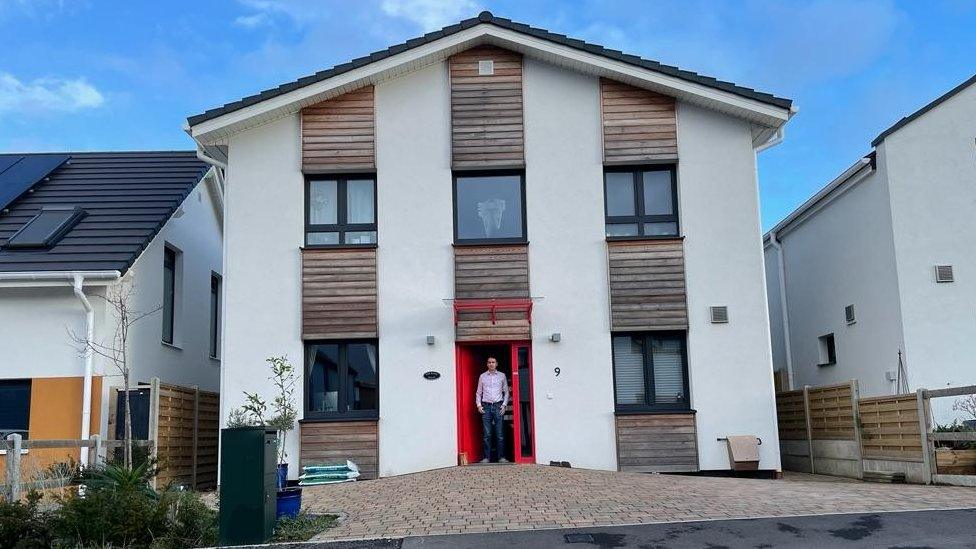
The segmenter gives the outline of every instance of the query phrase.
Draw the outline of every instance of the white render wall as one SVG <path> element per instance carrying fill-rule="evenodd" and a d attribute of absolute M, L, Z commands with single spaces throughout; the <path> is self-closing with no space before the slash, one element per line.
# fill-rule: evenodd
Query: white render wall
<path fill-rule="evenodd" d="M 888 172 L 888 181 L 907 360 L 911 388 L 936 388 L 976 384 L 976 207 L 976 84 L 971 86 L 887 137 L 878 148 L 879 163 L 883 162 Z M 952 397 L 933 401 L 934 418 L 940 422 L 950 421 Z M 933 267 L 938 264 L 953 265 L 956 282 L 936 284 Z"/>
<path fill-rule="evenodd" d="M 681 225 L 684 241 L 689 324 L 688 353 L 691 403 L 696 412 L 700 469 L 729 469 L 726 444 L 715 439 L 732 435 L 755 435 L 764 440 L 760 450 L 760 469 L 780 469 L 780 464 L 761 239 L 755 159 L 750 125 L 685 103 L 678 103 L 678 187 Z M 729 308 L 729 324 L 710 324 L 709 306 L 724 305 Z"/>
<path fill-rule="evenodd" d="M 450 101 L 446 65 L 439 64 L 375 86 L 377 171 L 378 251 L 377 263 L 380 394 L 380 475 L 384 476 L 455 465 L 457 457 L 456 382 L 453 311 L 446 299 L 453 298 L 453 246 L 452 174 L 450 164 Z M 431 382 L 421 375 L 430 370 L 441 372 L 441 377 Z M 426 335 L 436 336 L 433 347 L 426 344 Z"/>
<path fill-rule="evenodd" d="M 304 240 L 304 181 L 300 168 L 300 146 L 299 117 L 294 115 L 236 135 L 230 140 L 225 192 L 225 265 L 223 317 L 224 321 L 221 390 L 221 415 L 223 426 L 230 411 L 243 403 L 242 391 L 271 394 L 270 370 L 265 358 L 286 355 L 296 368 L 300 384 L 304 369 L 304 349 L 300 338 L 301 278 L 300 250 Z M 290 461 L 297 464 L 299 443 L 296 430 L 286 441 Z M 298 475 L 298 466 L 291 466 L 289 472 L 291 479 Z"/>
<path fill-rule="evenodd" d="M 819 212 L 780 237 L 784 255 L 795 389 L 805 385 L 820 386 L 858 379 L 861 395 L 891 395 L 896 385 L 886 380 L 885 370 L 897 371 L 897 352 L 903 346 L 899 318 L 898 291 L 886 187 L 882 173 L 875 172 L 856 183 Z M 837 365 L 820 367 L 819 336 L 834 333 Z M 846 324 L 845 307 L 852 304 L 855 308 L 856 324 Z M 766 258 L 771 263 L 776 263 L 775 251 L 769 249 Z"/>
<path fill-rule="evenodd" d="M 530 286 L 533 297 L 542 298 L 534 304 L 532 358 L 537 462 L 568 461 L 575 467 L 616 470 L 613 379 L 609 315 L 607 256 L 605 236 L 599 80 L 528 59 L 524 63 L 523 87 L 526 152 L 526 197 L 529 249 Z M 547 339 L 553 332 L 561 333 L 561 342 L 553 343 Z M 556 366 L 562 371 L 558 377 L 553 373 Z"/>

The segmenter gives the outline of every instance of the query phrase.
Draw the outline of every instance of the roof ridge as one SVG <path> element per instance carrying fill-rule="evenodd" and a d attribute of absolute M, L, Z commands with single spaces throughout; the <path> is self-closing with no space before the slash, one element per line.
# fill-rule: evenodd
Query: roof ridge
<path fill-rule="evenodd" d="M 371 53 L 277 86 L 220 106 L 208 109 L 201 113 L 187 117 L 187 123 L 192 126 L 326 79 L 330 78 L 433 41 L 481 24 L 488 24 L 564 45 L 572 48 L 617 60 L 649 70 L 662 73 L 789 110 L 792 106 L 792 100 L 691 71 L 606 47 L 497 16 L 486 10 L 476 16 Z"/>

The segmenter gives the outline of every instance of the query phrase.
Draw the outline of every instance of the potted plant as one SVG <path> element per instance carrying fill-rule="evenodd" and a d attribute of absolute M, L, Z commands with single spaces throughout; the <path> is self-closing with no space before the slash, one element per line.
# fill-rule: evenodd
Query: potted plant
<path fill-rule="evenodd" d="M 287 487 L 288 469 L 286 439 L 288 432 L 295 429 L 298 414 L 294 399 L 296 381 L 295 368 L 285 356 L 267 358 L 271 368 L 271 380 L 274 387 L 274 394 L 270 403 L 258 394 L 245 392 L 245 403 L 238 409 L 231 411 L 228 423 L 269 426 L 277 431 L 277 516 L 296 516 L 300 510 L 301 498 L 301 488 L 295 487 L 291 488 Z M 270 417 L 265 416 L 270 413 Z"/>

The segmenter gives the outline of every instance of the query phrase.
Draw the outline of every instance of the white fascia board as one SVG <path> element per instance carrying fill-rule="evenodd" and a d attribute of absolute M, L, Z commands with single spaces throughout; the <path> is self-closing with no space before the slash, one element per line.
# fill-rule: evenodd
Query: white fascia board
<path fill-rule="evenodd" d="M 582 72 L 614 79 L 656 91 L 774 128 L 784 125 L 795 111 L 779 107 L 626 63 L 485 23 L 333 77 L 251 105 L 190 127 L 189 132 L 198 142 L 206 144 L 216 143 L 234 133 L 298 112 L 301 108 L 370 84 L 379 82 L 445 59 L 455 53 L 482 43 L 489 43 L 512 49 L 547 62 L 566 65 Z"/>
<path fill-rule="evenodd" d="M 875 170 L 869 157 L 862 157 L 830 183 L 805 202 L 764 235 L 763 241 L 765 246 L 769 246 L 771 234 L 775 233 L 778 240 L 801 225 L 806 221 L 843 195 Z"/>

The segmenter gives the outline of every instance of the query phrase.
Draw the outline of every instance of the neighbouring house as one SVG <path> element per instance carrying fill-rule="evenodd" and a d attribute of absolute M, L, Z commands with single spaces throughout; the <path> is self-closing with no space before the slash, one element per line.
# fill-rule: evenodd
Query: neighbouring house
<path fill-rule="evenodd" d="M 976 75 L 880 134 L 871 144 L 874 149 L 764 235 L 766 272 L 775 368 L 782 388 L 823 385 L 857 379 L 863 397 L 976 383 L 976 215 Z M 936 421 L 950 421 L 952 398 L 932 400 Z"/>
<path fill-rule="evenodd" d="M 110 390 L 123 384 L 118 368 L 98 354 L 87 355 L 73 336 L 111 345 L 117 324 L 114 311 L 103 297 L 123 286 L 131 289 L 130 307 L 136 312 L 159 310 L 134 325 L 128 337 L 132 384 L 145 383 L 155 376 L 167 383 L 217 390 L 220 382 L 219 305 L 221 286 L 222 211 L 218 174 L 191 152 L 95 152 L 52 154 L 0 154 L 0 350 L 0 436 L 16 432 L 29 439 L 80 439 L 96 433 L 108 437 Z M 34 467 L 72 455 L 78 460 L 78 451 L 30 450 L 44 456 L 33 460 Z"/>
<path fill-rule="evenodd" d="M 481 460 L 481 420 L 474 403 L 478 375 L 491 355 L 511 382 L 512 402 L 505 414 L 506 458 L 518 462 L 568 461 L 575 467 L 645 471 L 730 470 L 727 435 L 760 436 L 760 469 L 780 470 L 757 197 L 756 152 L 777 142 L 792 112 L 791 101 L 483 13 L 457 24 L 190 118 L 186 127 L 204 155 L 226 168 L 223 417 L 241 403 L 244 391 L 270 391 L 265 357 L 286 354 L 302 370 L 300 435 L 288 438 L 292 478 L 302 464 L 354 459 L 369 479 Z"/>

